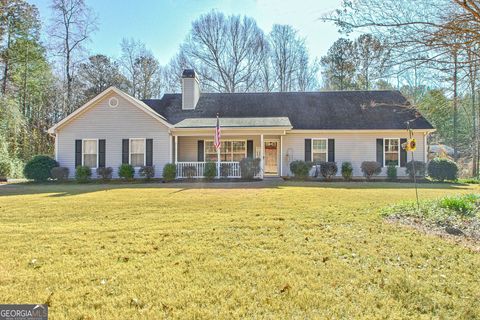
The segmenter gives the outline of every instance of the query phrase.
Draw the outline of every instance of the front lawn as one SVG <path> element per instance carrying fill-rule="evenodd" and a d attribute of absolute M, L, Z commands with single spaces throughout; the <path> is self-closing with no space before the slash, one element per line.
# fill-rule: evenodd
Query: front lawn
<path fill-rule="evenodd" d="M 51 319 L 184 318 L 413 318 L 453 318 L 472 319 L 480 317 L 480 255 L 453 243 L 384 221 L 379 213 L 382 207 L 401 200 L 414 199 L 414 192 L 409 183 L 335 183 L 255 182 L 251 183 L 112 185 L 0 185 L 0 303 L 49 303 Z M 450 194 L 480 192 L 480 187 L 440 184 L 419 185 L 421 198 L 435 198 Z"/>

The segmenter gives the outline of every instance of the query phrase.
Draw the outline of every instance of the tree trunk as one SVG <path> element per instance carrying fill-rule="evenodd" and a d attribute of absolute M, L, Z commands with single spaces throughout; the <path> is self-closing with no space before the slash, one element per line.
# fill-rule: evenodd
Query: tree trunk
<path fill-rule="evenodd" d="M 457 78 L 458 68 L 457 64 L 458 60 L 457 52 L 455 50 L 454 53 L 454 65 L 453 86 L 453 106 L 454 110 L 453 119 L 453 139 L 454 157 L 454 161 L 458 160 L 458 122 L 458 106 L 457 97 L 458 93 L 457 90 Z"/>
<path fill-rule="evenodd" d="M 477 159 L 478 154 L 477 147 L 478 149 L 477 140 L 477 125 L 476 120 L 477 122 L 476 112 L 475 79 L 476 78 L 472 77 L 471 84 L 471 93 L 472 97 L 471 98 L 472 107 L 473 129 L 472 135 L 473 135 L 472 143 L 473 147 L 472 153 L 473 153 L 472 159 L 473 163 L 472 168 L 472 176 L 475 177 L 477 176 L 477 167 L 478 157 Z"/>
<path fill-rule="evenodd" d="M 7 32 L 7 41 L 5 50 L 4 61 L 4 70 L 3 75 L 2 90 L 2 94 L 5 95 L 6 93 L 8 77 L 9 67 L 9 57 L 11 42 L 10 18 L 8 17 L 7 16 L 8 21 Z"/>

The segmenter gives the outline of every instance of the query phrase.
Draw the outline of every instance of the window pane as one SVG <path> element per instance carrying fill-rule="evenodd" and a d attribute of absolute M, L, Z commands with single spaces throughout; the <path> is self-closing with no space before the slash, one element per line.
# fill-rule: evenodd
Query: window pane
<path fill-rule="evenodd" d="M 95 154 L 84 154 L 84 166 L 87 166 L 91 168 L 96 168 L 97 166 L 97 155 Z"/>
<path fill-rule="evenodd" d="M 205 161 L 212 161 L 216 162 L 217 160 L 217 154 L 209 153 L 210 154 L 205 154 Z"/>
<path fill-rule="evenodd" d="M 97 166 L 97 141 L 95 140 L 84 140 L 83 143 L 83 165 L 87 166 L 91 168 L 96 168 Z"/>
<path fill-rule="evenodd" d="M 141 154 L 131 154 L 131 165 L 135 167 L 139 167 L 144 165 L 144 155 L 143 153 Z"/>
<path fill-rule="evenodd" d="M 324 152 L 326 152 L 326 148 L 327 144 L 326 145 L 326 140 L 313 140 L 313 151 Z"/>
<path fill-rule="evenodd" d="M 145 146 L 145 140 L 141 139 L 132 139 L 131 142 L 131 147 L 130 152 L 133 154 L 138 154 L 142 153 L 142 155 L 145 151 L 144 152 Z"/>
<path fill-rule="evenodd" d="M 214 146 L 214 142 L 212 141 L 205 141 L 205 152 L 208 153 L 216 153 L 215 147 Z"/>
<path fill-rule="evenodd" d="M 221 153 L 223 154 L 230 153 L 232 149 L 232 142 L 230 141 L 223 141 L 225 142 L 221 142 Z"/>
<path fill-rule="evenodd" d="M 233 152 L 236 153 L 245 153 L 246 148 L 245 141 L 234 141 L 233 144 Z"/>
<path fill-rule="evenodd" d="M 83 149 L 84 154 L 96 154 L 97 152 L 97 141 L 95 140 L 84 140 L 83 143 Z"/>
<path fill-rule="evenodd" d="M 222 141 L 220 149 L 220 161 L 239 161 L 245 157 L 246 151 L 246 141 Z M 205 141 L 205 161 L 217 161 L 217 151 L 214 147 L 213 141 Z"/>
<path fill-rule="evenodd" d="M 390 152 L 398 151 L 399 146 L 398 143 L 398 139 L 386 139 L 385 142 L 385 151 L 387 152 L 391 151 Z"/>
<path fill-rule="evenodd" d="M 325 162 L 327 160 L 326 153 L 313 153 L 313 161 L 316 162 Z"/>

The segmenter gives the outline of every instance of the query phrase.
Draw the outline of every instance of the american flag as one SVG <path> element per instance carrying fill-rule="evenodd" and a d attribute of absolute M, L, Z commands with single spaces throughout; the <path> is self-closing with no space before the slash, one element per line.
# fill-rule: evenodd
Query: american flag
<path fill-rule="evenodd" d="M 217 113 L 217 118 L 215 134 L 214 143 L 215 149 L 220 149 L 221 145 L 221 132 L 220 127 L 218 114 Z"/>

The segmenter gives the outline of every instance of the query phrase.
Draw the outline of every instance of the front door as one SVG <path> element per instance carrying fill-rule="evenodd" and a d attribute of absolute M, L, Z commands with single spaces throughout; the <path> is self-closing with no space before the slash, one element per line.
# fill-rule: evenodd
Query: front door
<path fill-rule="evenodd" d="M 278 142 L 276 141 L 265 141 L 264 148 L 265 154 L 264 163 L 265 161 L 264 167 L 264 171 L 266 175 L 278 175 Z"/>

